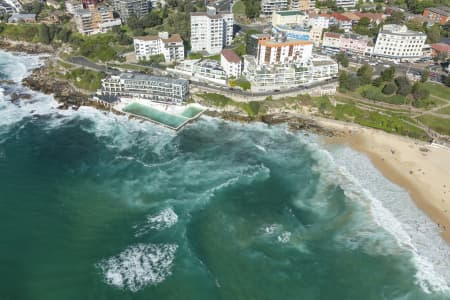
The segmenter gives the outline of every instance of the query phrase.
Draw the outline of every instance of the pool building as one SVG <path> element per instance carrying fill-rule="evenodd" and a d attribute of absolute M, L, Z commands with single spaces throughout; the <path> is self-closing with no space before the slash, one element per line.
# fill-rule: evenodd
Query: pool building
<path fill-rule="evenodd" d="M 170 104 L 180 104 L 188 98 L 189 92 L 189 84 L 187 80 L 183 79 L 156 76 L 137 73 L 123 73 L 116 76 L 111 76 L 102 80 L 102 86 L 101 95 L 124 97 L 151 100 L 149 101 Z"/>

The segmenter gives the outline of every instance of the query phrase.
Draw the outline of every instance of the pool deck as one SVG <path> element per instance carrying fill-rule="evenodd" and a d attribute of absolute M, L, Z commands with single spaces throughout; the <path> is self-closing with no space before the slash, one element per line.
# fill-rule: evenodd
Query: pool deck
<path fill-rule="evenodd" d="M 121 98 L 121 101 L 115 105 L 114 105 L 113 109 L 130 116 L 157 124 L 157 125 L 177 131 L 181 130 L 183 127 L 199 118 L 203 113 L 206 109 L 198 104 L 182 104 L 178 105 L 153 102 L 145 99 L 129 98 Z M 124 108 L 133 103 L 137 103 L 151 108 L 162 112 L 167 114 L 186 119 L 187 120 L 176 127 L 158 121 L 150 118 L 146 116 L 141 115 L 124 111 Z M 201 111 L 194 116 L 190 118 L 183 116 L 182 113 L 190 106 L 198 107 Z"/>

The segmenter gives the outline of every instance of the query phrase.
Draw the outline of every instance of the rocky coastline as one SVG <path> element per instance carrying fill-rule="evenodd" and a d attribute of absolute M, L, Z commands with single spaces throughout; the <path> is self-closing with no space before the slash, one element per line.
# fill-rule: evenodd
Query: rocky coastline
<path fill-rule="evenodd" d="M 54 48 L 51 46 L 35 43 L 20 42 L 3 39 L 4 40 L 0 40 L 0 49 L 11 52 L 19 52 L 29 54 L 51 54 L 56 52 Z"/>
<path fill-rule="evenodd" d="M 33 90 L 41 92 L 45 94 L 52 94 L 56 100 L 60 103 L 59 109 L 77 109 L 81 106 L 91 106 L 101 110 L 110 111 L 114 111 L 98 102 L 89 100 L 91 95 L 77 89 L 68 81 L 64 79 L 55 77 L 51 71 L 50 64 L 47 60 L 46 64 L 34 70 L 27 78 L 23 79 L 23 84 Z M 330 129 L 323 126 L 309 117 L 289 112 L 261 114 L 255 117 L 251 117 L 239 110 L 220 110 L 215 107 L 209 107 L 205 113 L 206 115 L 223 119 L 229 121 L 245 123 L 256 122 L 262 122 L 269 125 L 284 124 L 288 124 L 289 130 L 301 130 L 330 137 L 343 135 L 341 131 Z M 17 94 L 17 99 L 24 98 Z M 35 51 L 33 47 L 27 49 Z M 37 52 L 28 52 L 36 55 Z M 47 52 L 38 52 L 40 53 L 49 53 Z"/>

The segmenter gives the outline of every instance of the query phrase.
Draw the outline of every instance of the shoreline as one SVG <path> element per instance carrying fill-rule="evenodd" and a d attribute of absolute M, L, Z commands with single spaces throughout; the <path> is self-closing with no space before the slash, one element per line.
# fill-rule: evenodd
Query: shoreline
<path fill-rule="evenodd" d="M 359 152 L 367 155 L 375 167 L 389 180 L 407 191 L 417 207 L 424 213 L 436 224 L 442 237 L 450 244 L 450 149 L 433 146 L 427 143 L 401 136 L 391 134 L 378 130 L 372 129 L 349 123 L 342 123 L 331 120 L 323 119 L 318 122 L 323 126 L 329 126 L 346 134 L 325 139 L 326 143 L 346 145 Z"/>
<path fill-rule="evenodd" d="M 264 115 L 255 120 L 235 111 L 218 110 L 210 107 L 204 114 L 226 120 L 246 123 L 258 121 L 269 125 L 283 123 L 287 124 L 291 130 L 304 130 L 322 136 L 327 143 L 344 144 L 368 156 L 374 165 L 387 179 L 404 188 L 410 195 L 419 209 L 438 225 L 442 236 L 450 245 L 450 150 L 433 147 L 424 142 L 351 123 L 344 122 L 298 113 L 286 113 L 280 112 Z M 70 86 L 63 80 L 49 77 L 46 71 L 47 64 L 37 69 L 28 77 L 22 80 L 30 89 L 40 91 L 46 94 L 53 94 L 62 109 L 72 106 L 78 107 L 85 105 L 94 107 L 101 110 L 111 111 L 86 99 L 87 95 L 81 93 Z M 43 80 L 46 76 L 54 80 Z"/>

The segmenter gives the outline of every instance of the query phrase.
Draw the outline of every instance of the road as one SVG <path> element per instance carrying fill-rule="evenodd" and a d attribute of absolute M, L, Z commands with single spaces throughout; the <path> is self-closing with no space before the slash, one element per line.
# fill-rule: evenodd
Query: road
<path fill-rule="evenodd" d="M 208 83 L 191 82 L 191 86 L 205 89 L 214 90 L 218 92 L 222 92 L 233 93 L 242 96 L 256 96 L 265 97 L 275 95 L 280 95 L 293 93 L 320 86 L 338 82 L 338 79 L 332 79 L 327 81 L 317 82 L 307 86 L 304 86 L 291 89 L 273 92 L 261 92 L 255 93 L 247 92 L 237 89 L 232 89 L 215 85 L 207 84 Z M 118 75 L 123 72 L 117 69 L 113 68 L 108 68 L 104 65 L 94 63 L 90 61 L 83 57 L 72 57 L 67 61 L 73 64 L 112 75 Z M 163 75 L 163 72 L 153 67 L 153 72 L 159 75 Z"/>
<path fill-rule="evenodd" d="M 92 62 L 88 60 L 84 57 L 78 56 L 74 57 L 70 57 L 68 60 L 70 63 L 84 67 L 88 69 L 91 69 L 97 71 L 102 72 L 113 75 L 117 75 L 121 73 L 119 70 L 114 69 L 106 67 L 106 65 L 97 64 Z"/>

